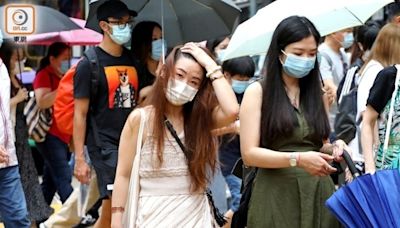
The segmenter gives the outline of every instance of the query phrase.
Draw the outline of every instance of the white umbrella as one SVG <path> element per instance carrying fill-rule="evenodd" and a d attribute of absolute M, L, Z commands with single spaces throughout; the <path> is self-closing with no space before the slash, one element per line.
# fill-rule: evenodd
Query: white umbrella
<path fill-rule="evenodd" d="M 228 46 L 224 60 L 247 55 L 263 54 L 267 52 L 274 31 L 278 24 L 284 19 L 290 16 L 297 15 L 306 17 L 312 21 L 322 36 L 344 29 L 361 25 L 365 22 L 377 11 L 394 0 L 295 0 L 278 0 L 259 10 L 255 16 L 239 25 L 234 33 Z"/>

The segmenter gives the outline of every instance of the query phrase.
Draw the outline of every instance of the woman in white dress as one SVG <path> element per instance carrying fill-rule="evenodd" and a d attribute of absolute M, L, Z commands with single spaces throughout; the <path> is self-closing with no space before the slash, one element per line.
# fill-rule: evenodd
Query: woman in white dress
<path fill-rule="evenodd" d="M 168 57 L 157 78 L 151 95 L 148 100 L 149 105 L 144 108 L 133 111 L 126 122 L 121 137 L 117 170 L 113 193 L 112 208 L 112 227 L 197 227 L 206 228 L 215 226 L 212 210 L 205 192 L 207 184 L 210 178 L 207 174 L 208 168 L 214 170 L 216 163 L 217 139 L 211 134 L 211 130 L 228 125 L 236 120 L 239 108 L 236 98 L 229 83 L 224 77 L 219 66 L 215 62 L 203 49 L 193 43 L 189 43 L 181 47 L 175 48 Z M 176 133 L 174 138 L 171 129 L 166 127 L 166 119 L 171 124 Z M 179 141 L 185 144 L 180 146 Z M 139 152 L 139 156 L 134 156 Z"/>

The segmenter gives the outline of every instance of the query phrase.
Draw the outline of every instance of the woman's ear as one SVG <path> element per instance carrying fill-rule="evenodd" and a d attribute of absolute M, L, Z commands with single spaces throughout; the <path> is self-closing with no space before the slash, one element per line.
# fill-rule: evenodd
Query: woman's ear
<path fill-rule="evenodd" d="M 159 63 L 156 70 L 156 76 L 158 76 L 164 79 L 166 78 L 167 74 L 167 69 L 166 65 L 161 63 L 160 61 Z"/>
<path fill-rule="evenodd" d="M 363 45 L 359 42 L 357 42 L 357 44 L 360 50 L 363 51 L 364 51 Z"/>

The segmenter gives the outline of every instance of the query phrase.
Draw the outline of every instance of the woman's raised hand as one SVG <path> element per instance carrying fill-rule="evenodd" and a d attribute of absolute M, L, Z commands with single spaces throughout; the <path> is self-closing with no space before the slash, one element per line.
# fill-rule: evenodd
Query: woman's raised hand
<path fill-rule="evenodd" d="M 186 43 L 180 50 L 184 53 L 187 53 L 193 56 L 197 61 L 197 62 L 205 68 L 207 72 L 213 71 L 218 66 L 216 62 L 212 59 L 212 57 L 207 54 L 198 44 L 191 42 L 190 43 Z"/>

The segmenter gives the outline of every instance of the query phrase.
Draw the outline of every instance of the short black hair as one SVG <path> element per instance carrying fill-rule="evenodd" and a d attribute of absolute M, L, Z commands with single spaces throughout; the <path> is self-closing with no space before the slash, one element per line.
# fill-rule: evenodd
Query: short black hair
<path fill-rule="evenodd" d="M 226 72 L 230 73 L 232 75 L 241 75 L 249 77 L 253 77 L 255 72 L 255 64 L 254 62 L 250 56 L 243 56 L 245 57 L 240 57 L 227 60 L 223 62 L 222 67 L 223 71 Z"/>
<path fill-rule="evenodd" d="M 389 22 L 391 20 L 395 17 L 400 16 L 400 2 L 397 0 L 395 2 L 391 3 L 386 6 L 388 17 Z"/>
<path fill-rule="evenodd" d="M 355 34 L 356 34 L 355 39 L 356 41 L 361 43 L 364 49 L 364 51 L 366 50 L 370 50 L 382 26 L 382 24 L 376 21 L 369 21 L 364 25 L 357 28 L 356 27 Z"/>

